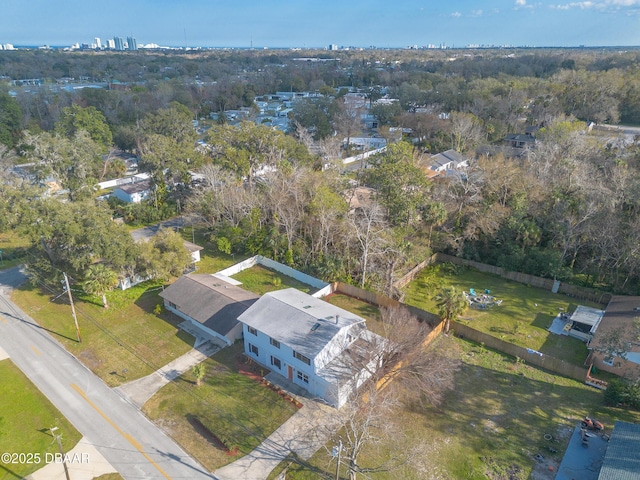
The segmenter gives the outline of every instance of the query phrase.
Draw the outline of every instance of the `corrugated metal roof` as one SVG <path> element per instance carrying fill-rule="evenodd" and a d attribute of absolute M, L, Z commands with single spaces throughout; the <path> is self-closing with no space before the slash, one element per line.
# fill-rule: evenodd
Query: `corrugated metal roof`
<path fill-rule="evenodd" d="M 603 464 L 599 475 L 598 480 L 640 480 L 640 425 L 626 422 L 618 421 L 615 424 L 608 447 L 603 460 Z"/>
<path fill-rule="evenodd" d="M 602 310 L 590 307 L 579 305 L 576 309 L 572 314 L 570 319 L 575 322 L 592 326 L 597 326 L 604 315 L 605 312 Z"/>
<path fill-rule="evenodd" d="M 242 322 L 252 327 L 308 357 L 313 358 L 328 344 L 341 329 L 359 323 L 365 324 L 365 320 L 361 317 L 293 288 L 266 293 L 237 319 Z M 320 325 L 314 329 L 316 324 Z"/>
<path fill-rule="evenodd" d="M 184 275 L 160 293 L 161 297 L 176 305 L 177 309 L 212 330 L 222 335 L 229 333 L 238 322 L 238 317 L 257 300 L 258 296 L 241 288 L 227 283 L 211 275 L 201 274 Z"/>

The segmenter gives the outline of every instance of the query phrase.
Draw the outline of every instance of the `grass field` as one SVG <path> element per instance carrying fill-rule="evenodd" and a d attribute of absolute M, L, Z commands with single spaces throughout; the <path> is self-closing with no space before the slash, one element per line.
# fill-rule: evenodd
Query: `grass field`
<path fill-rule="evenodd" d="M 4 233 L 0 233 L 0 248 L 1 254 L 0 269 L 4 269 L 11 268 L 21 263 L 23 260 L 20 250 L 29 246 L 29 240 L 25 237 L 23 237 L 14 232 L 6 232 Z"/>
<path fill-rule="evenodd" d="M 208 469 L 212 471 L 237 459 L 237 456 L 230 456 L 212 442 L 195 432 L 193 425 L 194 417 L 203 424 L 216 436 L 238 446 L 240 453 L 248 453 L 292 415 L 297 410 L 293 405 L 256 381 L 237 372 L 235 357 L 242 352 L 242 343 L 225 348 L 203 363 L 208 370 L 202 385 L 198 388 L 191 373 L 187 373 L 174 382 L 164 387 L 145 404 L 144 410 L 147 415 L 169 433 L 184 448 Z"/>
<path fill-rule="evenodd" d="M 367 329 L 368 329 L 380 335 L 384 334 L 384 330 L 381 326 L 381 322 L 380 311 L 378 307 L 363 301 L 347 295 L 339 293 L 335 293 L 322 298 L 324 300 L 333 305 L 337 306 L 360 316 L 366 320 Z"/>
<path fill-rule="evenodd" d="M 48 430 L 57 425 L 62 435 L 63 448 L 67 451 L 74 447 L 82 436 L 10 360 L 0 360 L 0 453 L 25 453 L 39 454 L 43 460 L 39 463 L 30 463 L 17 461 L 9 463 L 0 461 L 0 479 L 20 479 L 44 466 L 45 453 L 58 453 L 58 448 Z"/>
<path fill-rule="evenodd" d="M 108 293 L 110 308 L 104 309 L 99 298 L 85 296 L 73 290 L 82 342 L 78 343 L 68 299 L 64 295 L 53 303 L 51 295 L 40 290 L 26 285 L 13 292 L 12 299 L 23 311 L 46 329 L 72 353 L 111 387 L 146 375 L 190 350 L 194 341 L 193 337 L 176 328 L 182 320 L 167 311 L 157 315 L 153 313 L 154 308 L 163 301 L 158 295 L 159 286 L 144 283 L 124 291 L 119 290 Z"/>
<path fill-rule="evenodd" d="M 609 433 L 615 420 L 640 422 L 640 413 L 603 406 L 602 393 L 579 382 L 552 374 L 519 362 L 513 358 L 461 339 L 455 339 L 461 350 L 463 365 L 456 375 L 456 389 L 449 394 L 441 407 L 404 407 L 388 419 L 405 432 L 405 437 L 389 439 L 386 443 L 367 449 L 363 455 L 361 464 L 366 466 L 398 454 L 409 445 L 424 441 L 426 453 L 422 459 L 427 462 L 424 471 L 420 472 L 408 465 L 391 472 L 375 474 L 376 480 L 391 480 L 399 478 L 407 480 L 489 479 L 494 480 L 524 480 L 533 477 L 534 468 L 540 468 L 533 455 L 540 453 L 557 469 L 572 430 L 584 415 L 591 415 L 603 421 Z M 312 458 L 311 463 L 329 475 L 335 472 L 335 461 L 322 449 Z M 295 480 L 320 479 L 321 475 L 300 471 L 292 467 L 286 479 Z M 554 478 L 555 472 L 550 476 L 545 463 L 546 478 Z M 553 436 L 554 440 L 544 440 L 545 433 Z M 548 446 L 558 449 L 558 453 L 550 453 Z M 327 445 L 330 452 L 337 439 Z M 347 478 L 346 468 L 340 478 Z"/>
<path fill-rule="evenodd" d="M 295 288 L 306 293 L 313 294 L 317 289 L 290 277 L 260 265 L 256 265 L 231 276 L 236 280 L 242 282 L 242 288 L 250 291 L 256 294 L 261 295 L 271 291 L 289 288 Z"/>
<path fill-rule="evenodd" d="M 496 299 L 502 300 L 502 304 L 493 306 L 483 310 L 469 308 L 460 320 L 474 328 L 520 346 L 533 349 L 581 366 L 588 355 L 586 345 L 577 339 L 552 334 L 546 330 L 559 312 L 572 312 L 578 304 L 600 308 L 604 306 L 585 301 L 579 301 L 562 294 L 555 294 L 548 291 L 503 279 L 497 276 L 482 273 L 476 270 L 463 268 L 456 273 L 444 264 L 425 268 L 406 288 L 405 303 L 418 307 L 431 312 L 436 312 L 436 304 L 433 298 L 440 285 L 453 285 L 463 292 L 473 288 L 479 295 L 487 288 Z"/>
<path fill-rule="evenodd" d="M 238 255 L 229 255 L 219 252 L 216 246 L 210 242 L 205 229 L 196 226 L 192 231 L 192 226 L 187 226 L 179 231 L 183 239 L 196 244 L 204 248 L 200 252 L 201 261 L 197 263 L 197 273 L 212 274 L 224 269 L 247 258 L 246 256 Z"/>

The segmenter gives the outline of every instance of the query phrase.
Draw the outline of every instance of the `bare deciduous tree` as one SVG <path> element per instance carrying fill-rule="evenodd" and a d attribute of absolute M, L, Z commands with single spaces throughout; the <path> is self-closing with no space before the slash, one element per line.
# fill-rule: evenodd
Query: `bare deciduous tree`
<path fill-rule="evenodd" d="M 383 208 L 377 203 L 373 202 L 364 205 L 353 214 L 350 218 L 353 233 L 360 247 L 361 279 L 361 287 L 364 288 L 369 270 L 372 257 L 381 254 L 385 245 L 384 233 L 388 228 L 384 218 Z"/>
<path fill-rule="evenodd" d="M 346 361 L 354 371 L 365 370 L 370 378 L 336 414 L 340 427 L 337 442 L 341 447 L 344 461 L 343 468 L 348 471 L 350 480 L 359 475 L 369 479 L 371 474 L 384 471 L 392 471 L 409 464 L 414 471 L 421 471 L 426 447 L 423 442 L 408 441 L 393 419 L 403 404 L 440 404 L 444 399 L 445 393 L 454 387 L 454 374 L 460 364 L 459 354 L 452 338 L 442 336 L 427 346 L 426 341 L 431 329 L 427 323 L 420 321 L 404 307 L 387 308 L 383 306 L 378 330 L 383 336 L 370 338 L 366 344 L 356 342 L 347 349 L 348 357 Z M 391 437 L 398 447 L 374 464 L 364 464 L 359 456 L 365 449 L 374 448 L 387 442 Z"/>

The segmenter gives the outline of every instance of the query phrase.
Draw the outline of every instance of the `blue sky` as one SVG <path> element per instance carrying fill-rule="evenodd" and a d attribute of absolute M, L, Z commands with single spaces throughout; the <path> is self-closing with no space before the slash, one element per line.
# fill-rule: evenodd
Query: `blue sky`
<path fill-rule="evenodd" d="M 0 0 L 0 43 L 19 45 L 70 45 L 76 42 L 91 43 L 94 37 L 106 38 L 135 36 L 140 44 L 156 43 L 160 45 L 183 46 L 195 46 L 229 46 L 248 47 L 253 40 L 253 47 L 323 47 L 330 44 L 359 46 L 398 47 L 444 43 L 448 46 L 463 47 L 469 44 L 491 45 L 568 46 L 640 45 L 640 0 L 599 0 L 581 1 L 559 0 L 493 0 L 485 1 L 453 0 L 446 2 L 442 0 L 367 0 L 129 0 L 117 2 L 102 0 Z"/>

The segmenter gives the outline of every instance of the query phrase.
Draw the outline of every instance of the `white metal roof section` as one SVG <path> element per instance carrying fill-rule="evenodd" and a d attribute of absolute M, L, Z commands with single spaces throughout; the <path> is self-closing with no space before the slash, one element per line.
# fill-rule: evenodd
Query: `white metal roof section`
<path fill-rule="evenodd" d="M 240 316 L 238 320 L 248 325 L 312 358 L 316 356 L 322 349 L 342 328 L 349 327 L 355 324 L 365 324 L 365 319 L 345 310 L 292 288 L 266 293 Z"/>
<path fill-rule="evenodd" d="M 591 334 L 595 333 L 604 315 L 604 311 L 590 307 L 579 305 L 576 309 L 571 315 L 570 320 L 573 322 L 591 326 L 590 332 Z"/>

